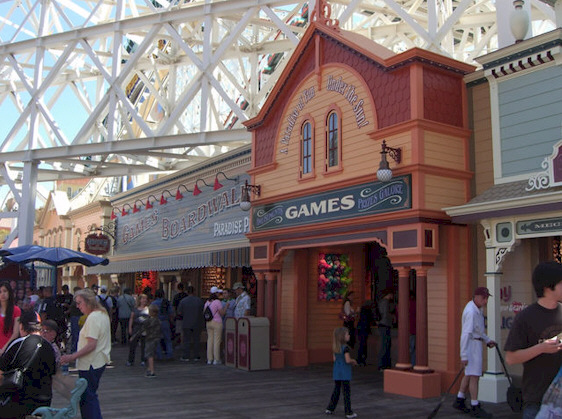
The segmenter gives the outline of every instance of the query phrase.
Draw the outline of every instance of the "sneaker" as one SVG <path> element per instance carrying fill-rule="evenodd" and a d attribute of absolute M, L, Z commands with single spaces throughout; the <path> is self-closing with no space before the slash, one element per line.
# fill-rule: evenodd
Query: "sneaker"
<path fill-rule="evenodd" d="M 346 418 L 350 419 L 355 418 L 358 416 L 356 413 L 352 412 L 352 413 L 346 415 Z"/>
<path fill-rule="evenodd" d="M 147 371 L 145 375 L 146 378 L 152 378 L 156 377 L 156 374 L 153 372 Z"/>
<path fill-rule="evenodd" d="M 188 358 L 180 357 L 180 361 L 184 362 L 188 362 L 191 360 Z"/>
<path fill-rule="evenodd" d="M 454 408 L 464 413 L 470 413 L 471 411 L 466 405 L 466 399 L 464 398 L 457 397 L 455 401 L 452 406 Z"/>
<path fill-rule="evenodd" d="M 194 357 L 194 362 L 198 362 L 202 359 L 200 357 L 196 357 L 195 359 Z"/>
<path fill-rule="evenodd" d="M 491 418 L 494 416 L 483 409 L 482 408 L 480 404 L 477 405 L 473 406 L 471 406 L 471 410 L 470 412 L 471 416 L 478 418 Z"/>
<path fill-rule="evenodd" d="M 214 361 L 208 360 L 207 361 L 207 365 L 211 365 L 213 362 Z"/>
<path fill-rule="evenodd" d="M 146 365 L 144 361 L 143 361 L 139 364 L 144 367 Z"/>
<path fill-rule="evenodd" d="M 223 363 L 219 360 L 214 360 L 213 363 L 215 365 L 219 365 Z"/>
<path fill-rule="evenodd" d="M 133 366 L 133 363 L 131 362 L 126 362 L 126 366 Z"/>
<path fill-rule="evenodd" d="M 334 413 L 332 410 L 326 409 L 325 412 L 326 415 L 333 415 Z"/>

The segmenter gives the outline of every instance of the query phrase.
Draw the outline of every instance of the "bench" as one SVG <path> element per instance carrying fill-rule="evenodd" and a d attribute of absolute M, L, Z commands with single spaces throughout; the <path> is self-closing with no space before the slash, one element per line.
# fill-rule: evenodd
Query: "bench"
<path fill-rule="evenodd" d="M 70 405 L 64 408 L 59 409 L 45 406 L 37 408 L 31 415 L 42 417 L 44 419 L 70 419 L 75 417 L 79 412 L 79 404 L 81 395 L 83 394 L 87 387 L 87 380 L 83 378 L 77 378 L 75 386 L 71 392 Z"/>

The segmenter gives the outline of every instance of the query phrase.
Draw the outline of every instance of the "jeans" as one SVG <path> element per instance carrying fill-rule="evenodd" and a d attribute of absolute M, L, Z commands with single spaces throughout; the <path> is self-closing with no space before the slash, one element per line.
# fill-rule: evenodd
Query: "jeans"
<path fill-rule="evenodd" d="M 79 335 L 80 330 L 79 323 L 80 316 L 72 316 L 71 318 L 70 316 L 71 338 L 71 343 L 72 353 L 75 353 L 77 350 Z"/>
<path fill-rule="evenodd" d="M 145 352 L 145 345 L 146 337 L 139 334 L 134 340 L 130 342 L 130 346 L 128 360 L 129 363 L 133 364 L 135 359 L 136 347 L 137 347 L 139 342 L 140 342 L 141 348 L 141 362 L 145 362 L 146 361 Z"/>
<path fill-rule="evenodd" d="M 128 329 L 129 323 L 129 318 L 121 318 L 120 317 L 119 322 L 121 333 L 121 344 L 127 344 L 127 343 L 129 339 Z"/>
<path fill-rule="evenodd" d="M 200 359 L 200 339 L 201 329 L 195 329 L 183 328 L 184 340 L 182 350 L 183 354 L 182 357 L 186 359 L 190 359 L 192 352 L 195 359 Z"/>
<path fill-rule="evenodd" d="M 409 346 L 410 362 L 412 366 L 416 365 L 416 335 L 410 335 L 409 338 Z"/>
<path fill-rule="evenodd" d="M 379 326 L 378 330 L 381 338 L 381 343 L 378 360 L 378 369 L 386 369 L 391 367 L 391 328 L 389 327 Z"/>
<path fill-rule="evenodd" d="M 81 415 L 83 419 L 103 419 L 102 416 L 98 398 L 97 391 L 101 377 L 105 369 L 105 366 L 95 370 L 91 365 L 89 370 L 79 370 L 79 377 L 86 379 L 88 383 L 87 387 L 81 397 L 80 406 Z"/>
<path fill-rule="evenodd" d="M 541 406 L 540 404 L 533 403 L 529 403 L 524 407 L 523 412 L 522 419 L 535 419 L 535 418 L 539 411 Z"/>
<path fill-rule="evenodd" d="M 162 351 L 162 343 L 164 344 L 165 350 L 165 356 L 168 360 L 173 357 L 173 350 L 171 332 L 170 322 L 166 319 L 167 320 L 161 320 L 161 326 L 162 338 L 157 347 L 156 351 L 156 355 L 159 360 L 164 358 Z"/>
<path fill-rule="evenodd" d="M 359 344 L 357 360 L 358 364 L 365 365 L 366 365 L 367 357 L 367 343 L 369 335 L 364 333 L 359 333 L 358 336 L 358 340 Z"/>
<path fill-rule="evenodd" d="M 350 381 L 346 380 L 335 380 L 334 383 L 335 383 L 333 392 L 331 396 L 330 402 L 327 409 L 333 412 L 336 408 L 339 400 L 340 394 L 340 387 L 343 387 L 344 404 L 345 414 L 349 415 L 353 413 L 351 409 L 350 390 Z"/>

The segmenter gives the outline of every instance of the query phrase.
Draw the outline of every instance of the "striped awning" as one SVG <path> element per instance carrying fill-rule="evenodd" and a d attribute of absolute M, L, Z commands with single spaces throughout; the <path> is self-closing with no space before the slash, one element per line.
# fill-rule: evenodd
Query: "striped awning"
<path fill-rule="evenodd" d="M 159 271 L 166 271 L 217 266 L 226 267 L 246 267 L 250 266 L 250 247 L 242 247 L 244 248 L 229 249 L 218 251 L 184 254 L 174 255 L 151 258 L 133 259 L 129 260 L 112 262 L 110 257 L 110 263 L 104 267 L 100 265 L 86 268 L 86 274 L 114 274 L 132 272 Z"/>

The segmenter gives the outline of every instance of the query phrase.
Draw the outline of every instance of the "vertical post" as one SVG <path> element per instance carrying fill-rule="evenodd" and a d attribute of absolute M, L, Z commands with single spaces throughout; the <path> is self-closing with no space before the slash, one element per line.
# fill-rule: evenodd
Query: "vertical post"
<path fill-rule="evenodd" d="M 501 279 L 503 275 L 501 271 L 505 256 L 513 249 L 514 243 L 508 244 L 504 247 L 499 246 L 494 243 L 494 227 L 484 220 L 482 223 L 485 229 L 486 242 L 486 271 L 485 275 L 487 280 L 486 284 L 492 296 L 489 297 L 487 307 L 487 333 L 490 338 L 495 341 L 501 346 L 501 302 L 500 293 Z M 506 399 L 506 391 L 509 386 L 508 378 L 503 374 L 503 370 L 495 349 L 488 349 L 488 354 L 486 371 L 479 381 L 479 390 L 478 399 L 484 401 L 496 403 L 504 402 Z"/>
<path fill-rule="evenodd" d="M 398 361 L 395 366 L 398 369 L 408 369 L 412 366 L 409 361 L 409 275 L 410 267 L 398 267 L 399 280 L 398 281 Z"/>
<path fill-rule="evenodd" d="M 430 371 L 428 364 L 428 337 L 427 314 L 427 268 L 419 267 L 416 270 L 416 352 L 416 366 L 413 368 L 417 371 L 425 372 Z"/>
<path fill-rule="evenodd" d="M 35 219 L 35 205 L 37 190 L 38 163 L 35 160 L 30 162 L 25 162 L 23 167 L 22 190 L 21 200 L 19 208 L 18 225 L 19 235 L 18 233 L 19 240 L 18 241 L 19 245 L 33 244 L 33 234 Z"/>
<path fill-rule="evenodd" d="M 270 324 L 270 343 L 275 341 L 275 325 L 276 315 L 275 311 L 276 303 L 276 289 L 277 273 L 272 272 L 267 275 L 266 281 L 267 293 L 266 316 L 269 320 Z"/>
<path fill-rule="evenodd" d="M 265 282 L 265 273 L 259 272 L 257 275 L 257 307 L 256 309 L 257 317 L 263 317 L 264 315 L 266 293 Z"/>

